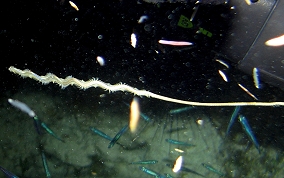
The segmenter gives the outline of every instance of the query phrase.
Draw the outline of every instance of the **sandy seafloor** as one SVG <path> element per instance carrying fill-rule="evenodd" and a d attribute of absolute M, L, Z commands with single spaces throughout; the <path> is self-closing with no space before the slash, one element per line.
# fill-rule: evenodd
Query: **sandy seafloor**
<path fill-rule="evenodd" d="M 284 173 L 284 160 L 281 152 L 273 148 L 261 147 L 261 155 L 252 144 L 248 144 L 248 137 L 242 130 L 232 129 L 233 134 L 224 141 L 224 132 L 234 108 L 226 108 L 226 114 L 211 112 L 210 108 L 200 107 L 175 115 L 168 114 L 170 109 L 180 108 L 185 106 L 171 104 L 153 99 L 140 98 L 141 111 L 153 120 L 148 123 L 140 118 L 138 131 L 135 135 L 128 131 L 118 140 L 125 148 L 116 144 L 113 148 L 108 148 L 109 141 L 93 133 L 88 127 L 94 127 L 113 137 L 122 127 L 128 123 L 129 109 L 123 102 L 130 102 L 133 96 L 121 92 L 109 93 L 96 89 L 82 90 L 72 87 L 62 90 L 56 86 L 52 88 L 45 86 L 39 87 L 35 84 L 37 91 L 33 91 L 29 89 L 23 89 L 13 94 L 7 93 L 1 98 L 0 125 L 0 165 L 20 177 L 46 177 L 40 153 L 40 148 L 44 148 L 51 177 L 95 177 L 99 178 L 112 177 L 130 177 L 134 178 L 151 177 L 139 169 L 139 165 L 129 163 L 142 160 L 157 160 L 158 164 L 148 165 L 140 165 L 162 174 L 168 173 L 174 177 L 188 177 L 197 178 L 202 176 L 186 172 L 173 173 L 166 164 L 172 164 L 178 156 L 183 155 L 183 166 L 209 178 L 220 177 L 204 168 L 200 163 L 206 163 L 211 165 L 228 177 L 281 177 Z M 8 98 L 16 99 L 25 103 L 33 109 L 40 120 L 44 122 L 60 137 L 65 140 L 65 143 L 61 142 L 45 132 L 43 135 L 37 135 L 32 118 L 12 106 L 7 102 Z M 167 138 L 188 142 L 197 145 L 192 147 L 172 145 L 166 142 Z M 202 127 L 196 123 L 197 118 L 204 120 Z M 176 152 L 175 148 L 182 149 L 184 153 Z M 224 110 L 224 108 L 216 108 L 212 111 Z M 4 174 L 0 173 L 0 177 L 4 177 Z M 240 125 L 237 121 L 236 125 Z"/>

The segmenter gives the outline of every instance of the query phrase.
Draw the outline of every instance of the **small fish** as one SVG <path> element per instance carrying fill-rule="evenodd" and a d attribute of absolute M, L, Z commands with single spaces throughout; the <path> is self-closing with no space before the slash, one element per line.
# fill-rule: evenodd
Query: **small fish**
<path fill-rule="evenodd" d="M 126 130 L 128 129 L 129 125 L 128 124 L 124 126 L 115 136 L 111 141 L 108 146 L 108 148 L 110 148 L 114 146 L 114 145 Z"/>
<path fill-rule="evenodd" d="M 195 145 L 185 142 L 175 140 L 171 139 L 166 139 L 164 140 L 171 144 L 179 145 L 186 146 L 195 146 Z"/>
<path fill-rule="evenodd" d="M 45 155 L 43 150 L 42 149 L 41 153 L 43 164 L 45 170 L 46 176 L 48 178 L 52 177 L 51 176 L 50 172 L 49 171 L 46 159 Z"/>
<path fill-rule="evenodd" d="M 157 177 L 155 178 L 159 178 L 164 177 L 162 176 L 158 173 L 144 167 L 139 166 L 139 169 L 144 172 L 148 174 Z"/>
<path fill-rule="evenodd" d="M 132 164 L 155 164 L 159 161 L 155 160 L 146 160 L 144 161 L 140 161 L 129 163 Z"/>
<path fill-rule="evenodd" d="M 202 177 L 206 177 L 205 176 L 201 174 L 186 167 L 182 166 L 181 165 L 180 171 L 182 171 L 192 173 L 198 175 Z M 171 168 L 173 168 L 173 165 L 169 164 L 167 164 L 165 165 Z"/>
<path fill-rule="evenodd" d="M 7 176 L 5 177 L 12 178 L 19 178 L 19 177 L 10 172 L 4 168 L 0 166 L 0 170 Z"/>
<path fill-rule="evenodd" d="M 189 106 L 187 107 L 180 108 L 176 109 L 173 109 L 168 112 L 171 114 L 176 114 L 186 111 L 196 108 L 193 106 Z"/>
<path fill-rule="evenodd" d="M 110 141 L 113 139 L 113 138 L 109 136 L 103 132 L 95 128 L 91 127 L 90 126 L 90 130 L 102 137 Z"/>
<path fill-rule="evenodd" d="M 242 115 L 239 115 L 239 120 L 241 123 L 243 127 L 243 128 L 246 132 L 253 143 L 257 149 L 260 155 L 260 146 L 253 133 L 251 128 L 248 123 L 246 118 Z"/>
<path fill-rule="evenodd" d="M 205 176 L 197 172 L 183 166 L 181 167 L 181 171 L 192 173 L 198 175 L 202 177 L 206 177 Z"/>
<path fill-rule="evenodd" d="M 174 178 L 174 177 L 167 173 L 165 174 L 166 178 Z"/>
<path fill-rule="evenodd" d="M 63 142 L 65 142 L 65 141 L 58 137 L 44 122 L 41 122 L 41 126 L 51 135 L 57 139 Z"/>
<path fill-rule="evenodd" d="M 207 164 L 204 163 L 200 164 L 209 170 L 219 175 L 219 176 L 223 176 L 226 175 L 221 172 L 217 170 L 211 166 Z"/>
<path fill-rule="evenodd" d="M 34 121 L 34 125 L 38 134 L 41 135 L 41 128 L 40 130 L 41 126 L 41 121 L 37 118 L 39 117 L 35 116 L 33 117 Z"/>
<path fill-rule="evenodd" d="M 236 119 L 238 114 L 241 107 L 240 106 L 236 106 L 234 111 L 232 115 L 231 116 L 229 124 L 227 128 L 225 138 L 227 137 L 232 126 L 235 121 L 235 119 Z"/>

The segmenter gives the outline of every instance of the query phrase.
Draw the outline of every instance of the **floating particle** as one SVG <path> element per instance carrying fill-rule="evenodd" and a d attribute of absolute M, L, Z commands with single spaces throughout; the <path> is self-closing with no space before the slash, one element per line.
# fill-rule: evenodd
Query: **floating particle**
<path fill-rule="evenodd" d="M 260 88 L 259 77 L 258 73 L 258 69 L 257 68 L 253 68 L 253 78 L 255 87 L 258 89 Z"/>
<path fill-rule="evenodd" d="M 276 37 L 269 40 L 265 42 L 265 45 L 270 46 L 275 46 L 273 47 L 279 46 L 283 46 L 284 44 L 284 35 L 278 37 Z"/>
<path fill-rule="evenodd" d="M 173 168 L 172 171 L 176 173 L 181 169 L 182 164 L 182 160 L 183 160 L 182 156 L 179 156 L 176 160 Z"/>
<path fill-rule="evenodd" d="M 196 121 L 197 124 L 202 126 L 204 122 L 202 119 L 198 118 Z"/>
<path fill-rule="evenodd" d="M 144 23 L 142 22 L 146 22 L 144 21 L 148 19 L 148 16 L 144 15 L 140 17 L 138 21 L 139 24 Z"/>
<path fill-rule="evenodd" d="M 100 66 L 104 66 L 105 65 L 105 61 L 104 58 L 100 57 L 102 56 L 97 56 L 97 59 L 96 57 L 98 64 L 99 62 Z"/>
<path fill-rule="evenodd" d="M 136 132 L 137 128 L 140 115 L 139 103 L 137 98 L 133 98 L 133 101 L 131 102 L 130 109 L 130 121 L 129 126 L 130 130 L 132 133 Z"/>
<path fill-rule="evenodd" d="M 79 9 L 76 4 L 71 1 L 69 1 L 70 5 L 76 10 L 79 11 Z"/>
<path fill-rule="evenodd" d="M 226 83 L 227 81 L 228 83 L 228 79 L 224 72 L 220 70 L 218 70 L 218 71 L 220 75 Z"/>
<path fill-rule="evenodd" d="M 157 41 L 161 44 L 169 45 L 178 46 L 185 46 L 192 45 L 194 44 L 190 42 L 180 41 L 174 41 L 162 40 Z"/>
<path fill-rule="evenodd" d="M 136 40 L 136 36 L 133 32 L 131 35 L 131 45 L 135 48 L 136 48 L 137 38 Z"/>

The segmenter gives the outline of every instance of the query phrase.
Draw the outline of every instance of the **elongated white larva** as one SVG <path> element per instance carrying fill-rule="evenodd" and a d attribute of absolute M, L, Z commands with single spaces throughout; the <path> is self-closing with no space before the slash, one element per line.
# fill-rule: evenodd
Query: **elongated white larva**
<path fill-rule="evenodd" d="M 194 44 L 190 42 L 180 41 L 174 41 L 162 40 L 157 41 L 161 44 L 169 45 L 178 46 L 185 46 L 192 45 Z"/>
<path fill-rule="evenodd" d="M 277 46 L 283 46 L 284 44 L 284 35 L 281 36 L 277 37 L 276 37 L 266 41 L 265 44 L 265 45 L 270 46 L 276 47 Z"/>
<path fill-rule="evenodd" d="M 181 169 L 183 159 L 182 156 L 179 156 L 176 160 L 173 168 L 172 171 L 176 173 Z"/>
<path fill-rule="evenodd" d="M 75 9 L 78 11 L 79 11 L 79 9 L 76 4 L 71 1 L 69 1 L 70 5 Z"/>
<path fill-rule="evenodd" d="M 140 112 L 139 103 L 137 97 L 136 99 L 135 97 L 131 103 L 130 108 L 130 120 L 129 127 L 131 132 L 134 133 L 135 133 L 137 129 L 138 123 L 140 116 Z"/>
<path fill-rule="evenodd" d="M 8 98 L 8 102 L 15 107 L 26 113 L 31 117 L 35 117 L 35 115 L 34 111 L 33 111 L 24 103 L 17 100 L 9 99 Z"/>
<path fill-rule="evenodd" d="M 218 70 L 218 71 L 220 75 L 226 83 L 227 81 L 228 83 L 228 79 L 224 72 L 220 70 Z"/>
<path fill-rule="evenodd" d="M 223 65 L 227 68 L 229 68 L 229 65 L 224 62 L 224 61 L 217 59 L 214 61 L 218 62 Z"/>
<path fill-rule="evenodd" d="M 136 40 L 136 36 L 133 32 L 131 35 L 131 45 L 135 48 L 136 48 L 137 38 Z"/>
<path fill-rule="evenodd" d="M 260 88 L 259 78 L 258 73 L 258 69 L 257 68 L 253 68 L 253 78 L 255 87 L 258 89 Z"/>

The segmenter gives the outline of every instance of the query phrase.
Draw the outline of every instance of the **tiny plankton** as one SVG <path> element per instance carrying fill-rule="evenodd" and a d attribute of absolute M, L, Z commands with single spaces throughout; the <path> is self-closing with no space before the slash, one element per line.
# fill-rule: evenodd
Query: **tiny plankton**
<path fill-rule="evenodd" d="M 70 5 L 75 9 L 78 11 L 79 11 L 79 9 L 76 4 L 71 1 L 69 1 Z"/>
<path fill-rule="evenodd" d="M 104 66 L 105 65 L 105 61 L 104 60 L 101 56 L 97 56 L 97 58 L 96 58 L 98 62 L 100 65 L 100 66 Z"/>

